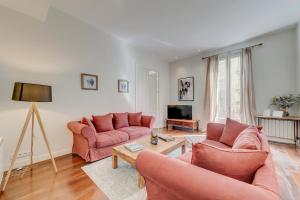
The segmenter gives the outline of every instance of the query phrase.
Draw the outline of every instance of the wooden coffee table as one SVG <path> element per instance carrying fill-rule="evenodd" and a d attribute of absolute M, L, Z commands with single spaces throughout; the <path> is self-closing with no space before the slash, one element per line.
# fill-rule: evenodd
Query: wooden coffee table
<path fill-rule="evenodd" d="M 176 149 L 181 147 L 181 154 L 185 153 L 186 146 L 186 142 L 185 138 L 176 138 L 174 141 L 166 142 L 160 139 L 159 140 L 158 145 L 152 145 L 150 142 L 150 137 L 152 136 L 146 136 L 144 137 L 136 140 L 133 142 L 138 143 L 144 145 L 144 150 L 151 150 L 160 153 L 164 154 L 168 154 Z M 142 151 L 132 152 L 131 152 L 124 147 L 124 145 L 120 145 L 115 147 L 112 149 L 112 168 L 114 169 L 118 168 L 118 158 L 120 158 L 124 160 L 130 164 L 134 166 L 136 165 L 136 159 L 139 154 Z M 144 187 L 145 183 L 144 179 L 137 171 L 137 176 L 138 180 L 137 183 L 139 187 Z"/>

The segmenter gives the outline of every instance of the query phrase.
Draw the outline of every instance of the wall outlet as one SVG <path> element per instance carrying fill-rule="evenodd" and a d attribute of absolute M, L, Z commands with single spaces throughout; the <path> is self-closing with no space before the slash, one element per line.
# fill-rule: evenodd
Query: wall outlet
<path fill-rule="evenodd" d="M 31 152 L 20 152 L 19 154 L 18 152 L 17 159 L 28 157 L 31 155 Z"/>

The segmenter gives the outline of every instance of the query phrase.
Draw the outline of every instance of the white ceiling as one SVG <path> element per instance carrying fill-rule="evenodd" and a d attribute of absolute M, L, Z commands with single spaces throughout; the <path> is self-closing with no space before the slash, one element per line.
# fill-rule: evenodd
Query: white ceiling
<path fill-rule="evenodd" d="M 51 6 L 75 17 L 99 29 L 114 35 L 128 42 L 133 45 L 155 53 L 170 61 L 175 59 L 192 55 L 198 52 L 222 47 L 243 41 L 262 34 L 293 24 L 297 23 L 300 18 L 300 1 L 296 0 L 51 0 L 43 0 L 46 6 L 49 1 L 51 1 Z M 26 0 L 29 1 L 38 1 L 36 0 Z"/>

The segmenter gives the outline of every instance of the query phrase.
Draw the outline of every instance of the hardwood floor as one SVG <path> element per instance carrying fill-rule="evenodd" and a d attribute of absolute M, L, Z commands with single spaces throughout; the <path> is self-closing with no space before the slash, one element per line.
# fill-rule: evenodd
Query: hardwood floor
<path fill-rule="evenodd" d="M 109 200 L 105 195 L 80 168 L 86 164 L 78 155 L 66 155 L 61 157 L 56 158 L 56 163 L 59 171 L 56 175 L 54 172 L 50 160 L 41 162 L 33 165 L 32 171 L 26 172 L 22 178 L 12 177 L 7 186 L 6 191 L 0 194 L 0 200 L 70 200 L 76 199 L 81 200 Z M 300 149 L 293 146 L 273 143 L 272 142 L 271 147 L 273 154 L 276 153 L 273 159 L 278 172 L 279 169 L 279 174 L 278 181 L 281 182 L 288 181 L 287 187 L 283 188 L 283 199 L 291 199 L 288 193 L 292 190 L 295 195 L 292 199 L 300 199 Z M 177 136 L 184 134 L 191 134 L 184 131 L 173 130 L 167 132 Z M 286 161 L 282 162 L 286 157 L 290 157 Z M 289 165 L 283 164 L 287 161 Z M 200 133 L 192 133 L 196 135 Z"/>
<path fill-rule="evenodd" d="M 0 196 L 0 200 L 52 200 L 56 199 L 71 200 L 75 199 L 86 200 L 109 200 L 101 190 L 100 191 L 97 187 L 87 175 L 80 168 L 86 164 L 78 155 L 66 155 L 55 159 L 59 171 L 56 175 L 52 166 L 51 161 L 46 161 L 39 163 L 33 165 L 32 171 L 27 171 L 22 178 L 12 177 L 7 186 L 5 192 L 2 192 Z"/>
<path fill-rule="evenodd" d="M 272 154 L 272 156 L 275 166 L 277 175 L 277 179 L 280 186 L 281 196 L 282 194 L 282 200 L 296 200 L 300 199 L 300 149 L 295 147 L 294 145 L 287 145 L 275 143 L 271 143 L 270 145 Z"/>

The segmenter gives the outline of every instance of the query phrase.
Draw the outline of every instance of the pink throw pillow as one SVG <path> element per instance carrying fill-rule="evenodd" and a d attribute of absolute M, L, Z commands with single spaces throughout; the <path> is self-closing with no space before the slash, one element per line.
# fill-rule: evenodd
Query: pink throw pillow
<path fill-rule="evenodd" d="M 93 128 L 92 129 L 96 132 L 95 126 L 94 125 L 91 120 L 85 117 L 83 117 L 81 121 L 81 123 L 89 126 Z"/>
<path fill-rule="evenodd" d="M 154 121 L 154 117 L 152 116 L 147 116 L 143 115 L 141 121 L 141 125 L 148 128 L 152 129 L 153 127 Z"/>
<path fill-rule="evenodd" d="M 237 121 L 233 120 L 229 118 L 227 118 L 225 127 L 224 128 L 221 136 L 219 141 L 222 143 L 223 143 L 232 147 L 233 144 L 238 135 L 244 130 L 248 127 L 249 127 L 249 125 L 243 124 Z"/>
<path fill-rule="evenodd" d="M 125 113 L 114 113 L 113 116 L 114 125 L 115 129 L 124 128 L 122 127 L 127 127 L 129 126 L 128 121 L 128 114 L 127 112 Z"/>
<path fill-rule="evenodd" d="M 268 151 L 254 150 L 246 150 L 224 149 L 215 147 L 207 144 L 202 143 L 198 143 L 193 145 L 192 150 L 192 164 L 206 169 L 229 177 L 248 183 L 252 183 L 255 174 L 257 170 L 264 164 L 266 159 L 268 155 Z"/>
<path fill-rule="evenodd" d="M 262 146 L 261 142 L 258 137 L 259 132 L 257 128 L 254 126 L 250 126 L 240 133 L 238 137 L 236 139 L 232 147 L 232 149 L 246 149 L 261 150 Z"/>
<path fill-rule="evenodd" d="M 128 117 L 129 125 L 132 126 L 141 126 L 142 118 L 142 112 L 137 112 L 139 113 L 128 113 Z"/>
<path fill-rule="evenodd" d="M 112 121 L 113 117 L 113 113 L 112 115 L 111 113 L 106 115 L 100 116 L 94 116 L 93 114 L 92 118 L 93 117 L 94 124 L 97 131 L 98 132 L 102 132 L 114 130 Z"/>

